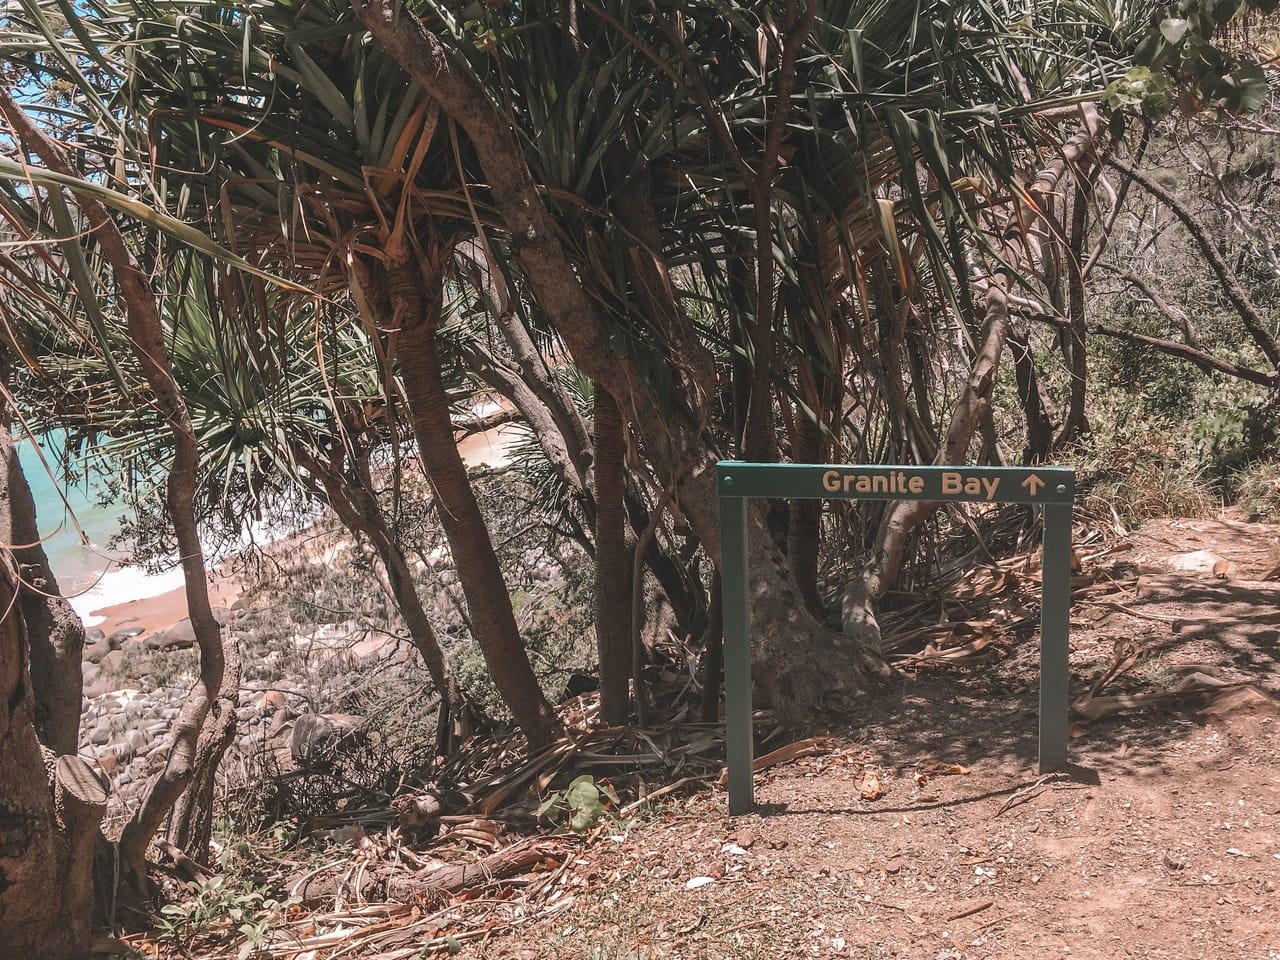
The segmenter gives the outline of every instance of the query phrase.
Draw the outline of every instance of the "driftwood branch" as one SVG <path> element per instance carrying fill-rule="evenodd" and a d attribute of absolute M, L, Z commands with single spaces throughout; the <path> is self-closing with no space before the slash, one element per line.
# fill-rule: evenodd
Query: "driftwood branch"
<path fill-rule="evenodd" d="M 1216 356 L 1185 343 L 1151 336 L 1102 324 L 1090 324 L 1089 331 L 1097 334 L 1149 347 L 1191 363 L 1205 372 L 1219 372 L 1249 382 L 1270 388 L 1280 385 L 1280 372 L 1260 371 Z M 1068 321 L 1050 314 L 1041 313 L 1023 314 L 1032 320 L 1064 327 Z"/>
<path fill-rule="evenodd" d="M 516 422 L 522 418 L 519 410 L 505 409 L 499 409 L 486 415 L 473 417 L 467 420 L 455 421 L 455 429 L 460 435 L 459 439 L 486 432 L 501 426 Z"/>

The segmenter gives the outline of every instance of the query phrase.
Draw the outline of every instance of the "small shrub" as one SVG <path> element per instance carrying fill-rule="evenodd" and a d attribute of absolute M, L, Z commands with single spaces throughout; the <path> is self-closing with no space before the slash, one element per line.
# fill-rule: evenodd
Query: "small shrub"
<path fill-rule="evenodd" d="M 1211 513 L 1221 504 L 1214 494 L 1214 486 L 1201 466 L 1192 459 L 1170 451 L 1155 450 L 1136 445 L 1127 448 L 1110 450 L 1084 465 L 1084 507 L 1111 509 L 1128 525 L 1135 526 L 1147 520 L 1163 517 L 1201 517 Z"/>
<path fill-rule="evenodd" d="M 272 922 L 286 911 L 292 901 L 279 901 L 268 895 L 267 889 L 250 884 L 239 885 L 226 875 L 216 875 L 200 883 L 188 885 L 193 895 L 182 901 L 167 904 L 161 908 L 158 927 L 162 939 L 178 944 L 212 938 L 223 940 L 245 938 L 239 950 L 237 960 L 246 960 L 257 955 L 268 939 Z"/>
<path fill-rule="evenodd" d="M 553 792 L 537 810 L 538 819 L 550 819 L 554 816 L 565 815 L 567 827 L 574 832 L 581 833 L 586 831 L 607 814 L 606 801 L 615 805 L 619 802 L 617 795 L 611 786 L 604 782 L 597 783 L 591 775 L 583 775 L 574 779 L 564 791 Z"/>
<path fill-rule="evenodd" d="M 1237 503 L 1251 520 L 1272 523 L 1280 523 L 1280 462 L 1255 462 L 1236 476 L 1234 485 Z"/>

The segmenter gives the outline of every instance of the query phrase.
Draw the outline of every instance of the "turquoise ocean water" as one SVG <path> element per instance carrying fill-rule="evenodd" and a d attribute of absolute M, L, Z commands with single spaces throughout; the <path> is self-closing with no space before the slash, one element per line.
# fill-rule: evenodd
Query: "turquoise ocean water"
<path fill-rule="evenodd" d="M 61 591 L 89 627 L 103 620 L 93 612 L 109 606 L 163 594 L 182 585 L 181 570 L 176 567 L 159 574 L 151 574 L 138 567 L 129 565 L 127 549 L 109 547 L 129 509 L 125 504 L 104 496 L 106 486 L 103 470 L 78 463 L 70 479 L 62 466 L 63 438 L 58 431 L 41 436 L 39 447 L 27 438 L 18 442 L 19 459 L 36 504 L 38 526 L 45 550 Z"/>
<path fill-rule="evenodd" d="M 76 472 L 84 475 L 73 480 L 64 476 L 62 467 L 63 437 L 59 431 L 41 436 L 40 449 L 27 438 L 18 442 L 19 460 L 35 500 L 39 530 L 52 568 L 64 593 L 80 592 L 90 587 L 106 573 L 119 566 L 122 552 L 109 550 L 107 545 L 118 532 L 126 508 L 118 502 L 103 502 L 105 488 L 100 472 L 77 466 Z M 76 523 L 90 541 L 88 545 L 82 542 Z"/>

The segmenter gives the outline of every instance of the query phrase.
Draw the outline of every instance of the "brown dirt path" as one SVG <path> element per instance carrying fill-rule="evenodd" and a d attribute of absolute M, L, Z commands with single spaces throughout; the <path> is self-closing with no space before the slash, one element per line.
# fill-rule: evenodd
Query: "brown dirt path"
<path fill-rule="evenodd" d="M 1261 575 L 1274 558 L 1277 529 L 1227 519 L 1220 521 L 1161 521 L 1132 539 L 1128 561 L 1144 576 L 1115 606 L 1079 603 L 1073 608 L 1073 693 L 1081 693 L 1119 651 L 1138 649 L 1143 656 L 1119 687 L 1134 694 L 1168 691 L 1193 668 L 1226 682 L 1250 682 L 1219 697 L 1178 698 L 1073 730 L 1073 775 L 1044 778 L 1035 775 L 1035 643 L 1023 644 L 1008 659 L 983 671 L 958 671 L 910 681 L 877 700 L 836 736 L 835 752 L 783 766 L 757 777 L 761 813 L 728 820 L 722 792 L 706 792 L 666 807 L 659 819 L 624 824 L 581 851 L 565 884 L 567 906 L 560 914 L 466 951 L 472 957 L 709 958 L 837 957 L 1018 960 L 1050 957 L 1280 960 L 1280 583 L 1235 578 Z M 1232 579 L 1167 565 L 1168 557 L 1207 549 L 1233 562 Z"/>

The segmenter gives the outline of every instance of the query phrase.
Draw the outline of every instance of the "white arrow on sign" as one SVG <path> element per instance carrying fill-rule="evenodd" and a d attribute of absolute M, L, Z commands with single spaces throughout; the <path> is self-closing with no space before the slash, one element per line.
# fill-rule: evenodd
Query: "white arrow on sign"
<path fill-rule="evenodd" d="M 1021 485 L 1027 489 L 1031 496 L 1035 496 L 1044 485 L 1045 487 L 1045 482 L 1036 475 L 1032 474 L 1022 481 Z"/>

